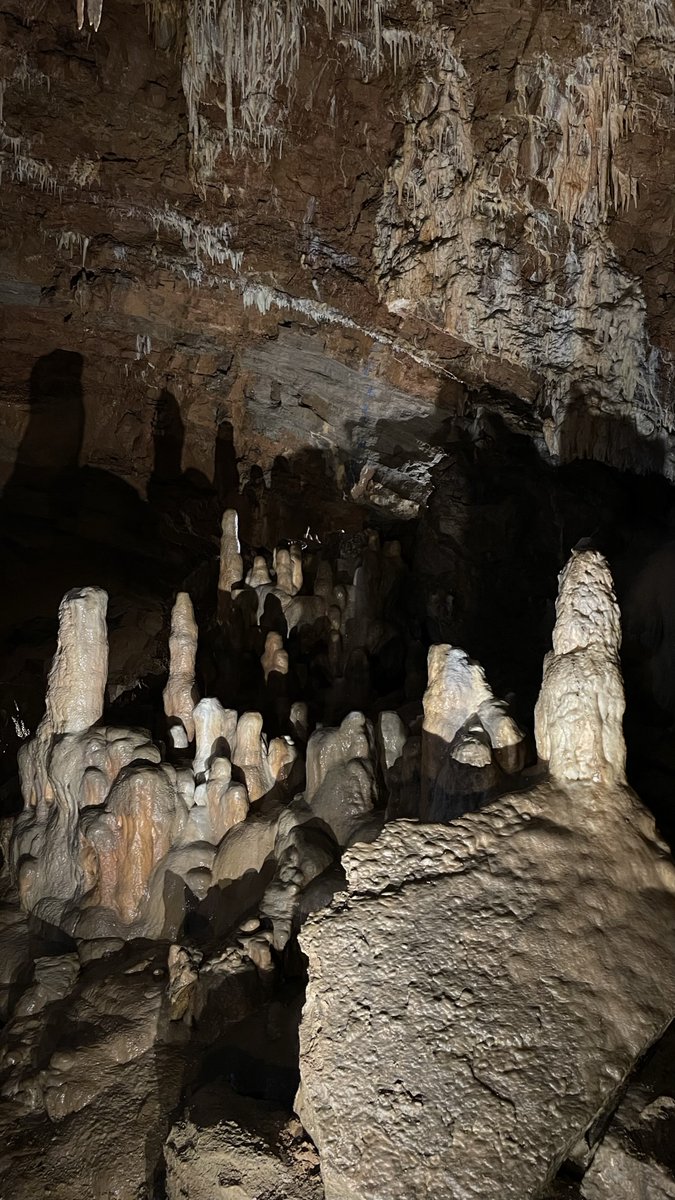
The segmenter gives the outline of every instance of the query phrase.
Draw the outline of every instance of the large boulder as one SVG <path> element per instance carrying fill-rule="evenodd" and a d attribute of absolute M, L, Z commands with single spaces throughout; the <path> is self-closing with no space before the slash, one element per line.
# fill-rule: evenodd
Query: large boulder
<path fill-rule="evenodd" d="M 626 788 L 602 789 L 578 785 L 567 792 L 545 783 L 440 826 L 398 821 L 386 826 L 376 843 L 354 845 L 343 857 L 349 889 L 306 923 L 299 938 L 309 962 L 309 982 L 301 1029 L 301 1086 L 295 1107 L 319 1150 L 327 1200 L 427 1200 L 428 1196 L 515 1200 L 538 1194 L 578 1138 L 621 1085 L 637 1059 L 661 1032 L 675 1010 L 675 868 L 655 834 L 652 820 Z"/>

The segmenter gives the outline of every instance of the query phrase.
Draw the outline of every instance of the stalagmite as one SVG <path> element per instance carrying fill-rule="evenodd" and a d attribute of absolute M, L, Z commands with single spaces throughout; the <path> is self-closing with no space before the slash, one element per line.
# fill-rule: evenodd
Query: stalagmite
<path fill-rule="evenodd" d="M 105 804 L 92 812 L 85 821 L 83 829 L 85 839 L 93 849 L 97 862 L 97 869 L 91 881 L 96 890 L 96 902 L 100 907 L 110 909 L 127 925 L 138 918 L 153 870 L 171 849 L 175 837 L 176 805 L 175 774 L 167 764 L 135 764 L 123 771 L 113 786 Z"/>
<path fill-rule="evenodd" d="M 472 807 L 501 782 L 501 771 L 512 774 L 522 769 L 525 759 L 525 737 L 509 714 L 506 705 L 493 697 L 481 666 L 458 647 L 437 645 L 430 648 L 428 656 L 428 682 L 423 701 L 424 713 L 422 743 L 420 815 L 427 820 L 447 820 Z"/>
<path fill-rule="evenodd" d="M 100 720 L 103 710 L 108 667 L 108 644 L 106 623 L 107 595 L 102 589 L 88 587 L 68 592 L 61 603 L 59 611 L 59 630 L 57 650 L 49 674 L 44 722 L 54 734 L 74 733 L 86 730 Z"/>
<path fill-rule="evenodd" d="M 198 634 L 192 603 L 188 592 L 179 592 L 172 610 L 170 642 L 169 640 L 170 660 L 169 677 L 163 695 L 165 712 L 170 724 L 169 733 L 175 748 L 185 748 L 194 740 L 195 730 L 193 711 L 198 699 L 195 684 L 195 668 Z"/>
<path fill-rule="evenodd" d="M 219 844 L 227 832 L 236 824 L 245 820 L 249 809 L 249 801 L 247 789 L 243 784 L 232 781 L 232 766 L 229 758 L 217 757 L 213 762 L 206 781 L 198 784 L 195 790 L 195 807 L 192 811 L 191 818 L 203 838 L 215 846 Z"/>
<path fill-rule="evenodd" d="M 219 593 L 231 593 L 235 584 L 242 581 L 244 573 L 242 556 L 238 533 L 238 516 L 235 510 L 230 509 L 225 511 L 222 518 L 222 529 L 220 549 Z"/>
<path fill-rule="evenodd" d="M 492 696 L 481 667 L 459 648 L 446 645 L 437 645 L 430 648 L 428 656 L 428 681 L 424 699 L 424 718 L 422 738 L 422 777 L 421 812 L 424 816 L 432 810 L 434 791 L 444 762 L 457 733 L 483 702 L 491 700 Z"/>
<path fill-rule="evenodd" d="M 274 555 L 274 568 L 276 576 L 276 586 L 290 595 L 295 594 L 293 574 L 293 567 L 290 550 L 282 548 L 277 548 Z"/>
<path fill-rule="evenodd" d="M 620 639 L 620 615 L 608 566 L 601 554 L 593 550 L 574 551 L 560 578 L 552 650 L 545 659 L 541 692 L 535 710 L 535 736 L 539 755 L 547 763 L 552 777 L 561 782 L 622 783 L 625 778 L 625 746 L 622 723 L 625 704 L 619 659 Z"/>
<path fill-rule="evenodd" d="M 385 774 L 392 768 L 402 755 L 407 737 L 407 731 L 404 723 L 399 715 L 395 712 L 384 711 L 378 715 L 376 731 L 379 758 L 382 770 Z"/>
<path fill-rule="evenodd" d="M 263 730 L 263 718 L 259 712 L 247 712 L 240 716 L 237 726 L 232 761 L 243 773 L 250 801 L 254 802 L 266 794 L 275 783 L 267 764 L 267 745 Z"/>
<path fill-rule="evenodd" d="M 339 727 L 315 731 L 309 739 L 306 757 L 306 801 L 314 813 L 324 821 L 341 845 L 347 845 L 359 828 L 366 826 L 377 803 L 377 792 L 373 762 L 373 736 L 372 729 L 362 713 L 352 712 L 344 719 Z"/>
<path fill-rule="evenodd" d="M 198 780 L 208 772 L 214 760 L 231 754 L 238 718 L 236 711 L 232 709 L 225 709 L 216 698 L 204 698 L 194 707 L 193 714 L 196 747 L 193 768 L 194 776 Z"/>
<path fill-rule="evenodd" d="M 265 644 L 264 652 L 261 658 L 261 664 L 266 682 L 272 672 L 281 675 L 287 675 L 289 666 L 288 654 L 284 647 L 283 639 L 280 634 L 272 631 L 267 634 Z"/>
<path fill-rule="evenodd" d="M 262 588 L 271 584 L 271 580 L 266 558 L 261 555 L 257 555 L 254 559 L 252 566 L 246 577 L 246 583 L 249 587 L 258 588 Z"/>

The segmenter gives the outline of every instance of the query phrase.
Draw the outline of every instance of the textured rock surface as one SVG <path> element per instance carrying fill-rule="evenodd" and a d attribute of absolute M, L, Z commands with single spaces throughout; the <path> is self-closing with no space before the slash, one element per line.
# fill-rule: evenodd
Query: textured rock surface
<path fill-rule="evenodd" d="M 166 1146 L 167 1177 L 166 1192 L 168 1200 L 210 1200 L 218 1194 L 229 1200 L 324 1200 L 316 1152 L 297 1122 L 270 1105 L 260 1106 L 226 1091 L 214 1089 L 197 1094 L 184 1118 L 173 1127 Z"/>
<path fill-rule="evenodd" d="M 671 1026 L 648 1059 L 636 1072 L 626 1093 L 618 1107 L 581 1183 L 580 1192 L 584 1200 L 670 1200 L 675 1196 L 675 1100 L 672 1073 L 673 1055 L 675 1051 L 675 1029 Z"/>
<path fill-rule="evenodd" d="M 675 869 L 654 835 L 652 822 L 629 791 L 577 787 L 569 793 L 545 786 L 504 798 L 445 827 L 389 823 L 375 844 L 353 847 L 344 858 L 349 892 L 336 897 L 330 910 L 309 919 L 300 936 L 309 960 L 309 985 L 301 1029 L 301 1086 L 297 1103 L 299 1115 L 319 1149 L 327 1200 L 408 1199 L 445 1195 L 521 1197 L 535 1194 L 625 1077 L 636 1058 L 663 1030 L 674 1004 L 672 927 L 675 913 Z"/>

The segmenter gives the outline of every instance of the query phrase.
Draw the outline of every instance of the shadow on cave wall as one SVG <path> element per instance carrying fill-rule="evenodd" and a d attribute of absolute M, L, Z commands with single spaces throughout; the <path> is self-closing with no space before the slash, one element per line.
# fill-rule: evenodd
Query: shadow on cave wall
<path fill-rule="evenodd" d="M 161 392 L 156 409 L 153 469 L 145 500 L 131 485 L 112 472 L 82 462 L 85 421 L 82 355 L 58 348 L 36 359 L 29 381 L 28 420 L 8 482 L 0 496 L 0 547 L 7 586 L 0 602 L 0 786 L 14 775 L 16 751 L 23 728 L 34 729 L 43 711 L 45 679 L 55 642 L 58 604 L 66 590 L 87 584 L 105 587 L 110 596 L 111 666 L 114 670 L 116 654 L 124 653 L 124 630 L 129 628 L 132 652 L 143 652 L 141 629 L 165 625 L 162 613 L 181 582 L 207 558 L 217 556 L 219 517 L 218 491 L 227 475 L 231 488 L 236 469 L 231 435 L 220 448 L 214 481 L 199 472 L 180 470 L 185 429 L 176 400 L 168 391 Z"/>

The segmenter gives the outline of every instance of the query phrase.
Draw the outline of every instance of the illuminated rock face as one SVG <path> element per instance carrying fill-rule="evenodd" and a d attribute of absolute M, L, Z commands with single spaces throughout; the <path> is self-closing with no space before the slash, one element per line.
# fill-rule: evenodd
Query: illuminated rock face
<path fill-rule="evenodd" d="M 585 1131 L 592 1141 L 600 1135 L 594 1120 L 671 1018 L 674 999 L 672 925 L 675 915 L 675 868 L 648 815 L 625 784 L 618 612 L 607 565 L 596 551 L 575 552 L 561 575 L 552 653 L 547 657 L 537 713 L 537 744 L 552 777 L 455 816 L 446 826 L 391 821 L 372 845 L 362 842 L 342 855 L 348 892 L 306 922 L 299 939 L 309 961 L 309 984 L 301 1031 L 301 1082 L 296 1108 L 320 1152 L 327 1200 L 351 1196 L 366 1200 L 444 1195 L 521 1197 L 539 1194 Z M 483 672 L 458 649 L 439 645 L 431 651 L 422 740 L 423 786 L 434 787 L 453 757 L 474 773 L 484 769 L 492 752 L 489 734 L 507 745 L 502 710 L 488 694 Z M 645 1186 L 664 1176 L 615 1153 L 611 1141 L 600 1152 L 582 1195 L 604 1195 L 603 1187 L 640 1178 Z M 372 1114 L 374 1123 L 353 1119 L 354 1112 Z"/>
<path fill-rule="evenodd" d="M 428 659 L 428 682 L 423 702 L 424 718 L 422 730 L 420 815 L 426 820 L 443 820 L 474 806 L 474 802 L 496 790 L 507 774 L 517 773 L 523 767 L 525 759 L 525 737 L 503 703 L 494 699 L 481 666 L 458 647 L 437 645 L 430 648 Z"/>

